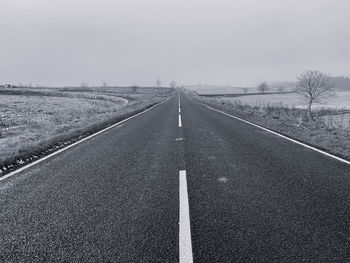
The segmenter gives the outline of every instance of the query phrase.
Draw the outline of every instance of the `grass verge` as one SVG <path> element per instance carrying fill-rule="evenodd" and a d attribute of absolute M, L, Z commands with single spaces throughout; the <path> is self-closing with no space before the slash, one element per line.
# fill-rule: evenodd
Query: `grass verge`
<path fill-rule="evenodd" d="M 140 92 L 135 93 L 128 92 L 126 97 L 119 89 L 112 89 L 91 93 L 91 91 L 84 93 L 80 91 L 63 93 L 56 89 L 45 91 L 44 95 L 38 91 L 17 91 L 5 94 L 0 94 L 0 177 L 17 168 L 90 135 L 111 125 L 138 113 L 166 99 L 172 93 L 167 90 L 158 90 L 146 93 L 140 88 Z"/>

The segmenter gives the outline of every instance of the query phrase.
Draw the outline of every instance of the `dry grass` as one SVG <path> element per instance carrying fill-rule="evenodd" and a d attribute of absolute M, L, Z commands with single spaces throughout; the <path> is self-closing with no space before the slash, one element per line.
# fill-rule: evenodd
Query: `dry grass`
<path fill-rule="evenodd" d="M 331 129 L 335 129 L 348 130 L 350 131 L 350 113 L 345 113 L 343 114 L 334 114 L 322 116 L 320 117 L 322 121 L 325 125 Z"/>
<path fill-rule="evenodd" d="M 4 89 L 0 90 L 0 168 L 16 162 L 21 162 L 20 159 L 27 159 L 31 156 L 46 150 L 56 144 L 61 144 L 68 140 L 89 132 L 99 129 L 132 113 L 143 109 L 166 98 L 170 94 L 168 89 L 145 89 L 139 88 L 136 92 L 130 89 L 107 88 L 96 90 L 86 88 L 85 90 L 79 89 Z"/>

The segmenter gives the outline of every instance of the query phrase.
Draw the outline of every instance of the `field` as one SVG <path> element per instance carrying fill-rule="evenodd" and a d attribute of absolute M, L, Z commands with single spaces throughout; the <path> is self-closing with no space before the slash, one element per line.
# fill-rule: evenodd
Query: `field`
<path fill-rule="evenodd" d="M 237 87 L 226 85 L 193 85 L 191 86 L 186 86 L 186 89 L 191 91 L 195 91 L 198 95 L 213 95 L 215 94 L 219 95 L 232 94 L 239 95 L 250 94 L 254 94 L 258 92 L 256 87 Z M 270 93 L 274 93 L 278 92 L 278 89 L 275 84 L 274 86 L 270 87 L 268 92 Z M 284 85 L 284 87 L 283 92 L 292 91 L 291 87 L 287 85 Z"/>
<path fill-rule="evenodd" d="M 185 87 L 189 90 L 192 90 L 196 92 L 200 95 L 213 94 L 236 94 L 243 93 L 242 89 L 240 88 L 233 87 L 227 86 L 220 86 L 202 85 L 194 85 L 196 86 Z"/>
<path fill-rule="evenodd" d="M 191 90 L 196 92 L 197 94 L 201 95 L 220 94 L 242 94 L 244 93 L 243 89 L 239 87 L 235 87 L 219 85 L 213 86 L 215 85 L 193 85 L 195 86 L 190 86 L 186 87 L 187 90 Z M 256 88 L 254 87 L 250 87 L 252 88 L 247 88 L 247 93 L 252 93 L 256 92 Z"/>
<path fill-rule="evenodd" d="M 21 88 L 4 89 L 0 89 L 0 170 L 14 162 L 21 163 L 32 156 L 47 150 L 58 143 L 64 144 L 76 137 L 100 128 L 111 122 L 116 121 L 136 111 L 139 111 L 153 104 L 161 101 L 168 97 L 171 93 L 170 89 L 140 88 L 101 88 L 97 89 L 87 88 Z"/>

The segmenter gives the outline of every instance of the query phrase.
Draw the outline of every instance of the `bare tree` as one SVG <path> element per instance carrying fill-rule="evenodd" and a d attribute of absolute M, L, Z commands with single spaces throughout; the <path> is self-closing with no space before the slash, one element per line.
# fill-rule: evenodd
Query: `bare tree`
<path fill-rule="evenodd" d="M 243 94 L 247 94 L 248 90 L 249 89 L 245 87 L 243 89 L 242 87 L 242 91 L 245 93 Z"/>
<path fill-rule="evenodd" d="M 257 90 L 262 93 L 264 93 L 269 90 L 269 87 L 267 83 L 266 82 L 262 82 L 262 83 L 258 85 Z"/>
<path fill-rule="evenodd" d="M 277 90 L 280 92 L 283 92 L 285 88 L 282 86 L 278 86 Z"/>
<path fill-rule="evenodd" d="M 130 87 L 132 92 L 132 93 L 136 93 L 138 91 L 139 87 L 140 86 L 135 85 Z"/>
<path fill-rule="evenodd" d="M 175 89 L 177 84 L 176 83 L 175 81 L 171 81 L 170 83 L 170 87 L 173 89 Z"/>
<path fill-rule="evenodd" d="M 156 81 L 156 87 L 160 88 L 161 86 L 161 81 L 162 80 L 158 79 Z"/>
<path fill-rule="evenodd" d="M 312 103 L 316 102 L 321 103 L 325 102 L 329 97 L 333 95 L 333 86 L 330 75 L 317 71 L 307 70 L 299 76 L 294 90 L 297 94 L 301 95 L 308 105 L 307 110 L 311 117 L 311 109 Z"/>

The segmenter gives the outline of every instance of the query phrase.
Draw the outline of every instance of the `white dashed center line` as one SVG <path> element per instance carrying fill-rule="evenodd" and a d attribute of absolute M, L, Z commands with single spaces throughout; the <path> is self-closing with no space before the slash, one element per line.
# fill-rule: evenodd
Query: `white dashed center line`
<path fill-rule="evenodd" d="M 178 123 L 179 127 L 182 127 L 182 123 L 181 112 L 180 97 L 179 95 L 178 99 L 179 111 L 179 116 Z"/>
<path fill-rule="evenodd" d="M 188 195 L 187 184 L 186 170 L 179 170 L 179 198 L 180 204 L 179 227 L 179 263 L 192 263 L 193 261 L 192 245 L 191 238 L 190 220 L 189 209 Z"/>

